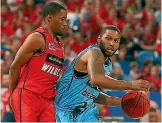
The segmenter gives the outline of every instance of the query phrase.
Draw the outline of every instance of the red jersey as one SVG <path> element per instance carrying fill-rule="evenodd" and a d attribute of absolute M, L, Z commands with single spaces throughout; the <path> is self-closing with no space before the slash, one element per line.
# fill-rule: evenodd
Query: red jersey
<path fill-rule="evenodd" d="M 145 79 L 152 83 L 154 83 L 154 85 L 158 88 L 162 87 L 161 86 L 161 78 L 159 77 L 155 79 L 151 76 L 150 76 Z"/>
<path fill-rule="evenodd" d="M 64 62 L 63 43 L 61 42 L 57 43 L 47 31 L 47 30 L 42 27 L 40 27 L 35 31 L 40 33 L 44 36 L 46 44 L 46 47 L 43 53 L 38 56 L 33 56 L 27 64 L 22 67 L 21 72 L 20 78 L 18 83 L 18 87 L 26 89 L 38 94 L 46 98 L 53 98 L 56 94 L 55 84 L 59 78 L 59 76 L 62 70 L 63 60 Z"/>

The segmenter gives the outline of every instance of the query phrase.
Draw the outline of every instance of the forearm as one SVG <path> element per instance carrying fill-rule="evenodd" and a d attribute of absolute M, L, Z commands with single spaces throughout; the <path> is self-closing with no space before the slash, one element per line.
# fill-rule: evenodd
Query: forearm
<path fill-rule="evenodd" d="M 113 106 L 120 106 L 121 102 L 121 98 L 115 97 L 110 97 L 112 96 L 106 98 L 106 105 Z"/>
<path fill-rule="evenodd" d="M 121 102 L 121 98 L 109 96 L 103 93 L 100 93 L 98 97 L 96 98 L 94 102 L 99 104 L 111 106 L 120 106 Z"/>
<path fill-rule="evenodd" d="M 117 80 L 112 78 L 108 76 L 98 75 L 95 76 L 97 77 L 93 78 L 95 79 L 91 81 L 93 85 L 98 87 L 106 89 L 119 90 L 132 90 L 135 88 L 133 88 L 131 83 L 129 82 L 127 82 L 123 80 Z"/>
<path fill-rule="evenodd" d="M 16 87 L 19 79 L 20 73 L 21 68 L 19 67 L 15 68 L 17 67 L 10 67 L 9 76 L 9 88 L 10 94 L 11 96 Z"/>

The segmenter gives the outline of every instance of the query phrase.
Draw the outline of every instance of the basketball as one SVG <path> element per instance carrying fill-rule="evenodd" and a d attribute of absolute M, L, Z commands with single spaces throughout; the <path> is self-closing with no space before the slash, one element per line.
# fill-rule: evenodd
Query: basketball
<path fill-rule="evenodd" d="M 137 91 L 129 91 L 129 92 L 125 94 L 122 98 L 121 105 L 121 107 L 124 113 L 129 117 L 135 119 L 137 119 L 146 115 L 148 112 L 150 108 L 150 101 L 148 96 L 145 92 Z"/>

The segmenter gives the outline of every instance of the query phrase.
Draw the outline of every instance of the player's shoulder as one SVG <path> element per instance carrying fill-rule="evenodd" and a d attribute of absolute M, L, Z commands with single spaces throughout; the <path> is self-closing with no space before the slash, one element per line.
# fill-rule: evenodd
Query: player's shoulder
<path fill-rule="evenodd" d="M 104 56 L 100 49 L 101 48 L 92 48 L 88 50 L 87 55 L 88 53 L 90 57 L 97 56 L 95 57 L 99 56 L 104 58 Z"/>
<path fill-rule="evenodd" d="M 32 39 L 40 39 L 40 40 L 44 39 L 43 34 L 42 34 L 38 32 L 34 32 L 28 35 L 28 37 Z"/>
<path fill-rule="evenodd" d="M 32 32 L 34 33 L 29 34 L 27 38 L 25 39 L 29 42 L 42 43 L 44 43 L 45 38 L 44 37 L 41 33 L 37 32 Z"/>
<path fill-rule="evenodd" d="M 86 62 L 87 63 L 89 59 L 97 59 L 104 60 L 104 56 L 100 49 L 98 48 L 88 48 L 87 52 L 84 53 L 80 58 L 80 60 Z"/>

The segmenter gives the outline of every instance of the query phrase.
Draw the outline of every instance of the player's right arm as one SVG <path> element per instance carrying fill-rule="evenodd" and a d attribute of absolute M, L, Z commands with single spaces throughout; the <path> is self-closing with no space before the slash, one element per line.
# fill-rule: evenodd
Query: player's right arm
<path fill-rule="evenodd" d="M 122 80 L 117 80 L 110 77 L 106 77 L 104 73 L 103 65 L 104 63 L 104 57 L 101 51 L 100 51 L 96 49 L 92 49 L 94 50 L 89 50 L 87 60 L 87 66 L 88 72 L 90 79 L 91 84 L 94 86 L 95 86 L 106 89 L 119 90 L 135 90 L 148 91 L 149 87 L 149 83 L 147 81 L 143 80 L 138 80 L 134 82 L 129 83 Z"/>
<path fill-rule="evenodd" d="M 16 87 L 19 79 L 21 67 L 25 65 L 31 58 L 36 51 L 40 49 L 42 49 L 45 44 L 44 38 L 43 37 L 40 33 L 36 32 L 34 33 L 33 33 L 28 36 L 23 44 L 18 51 L 13 62 L 12 63 L 10 67 L 9 74 L 9 86 L 10 96 L 11 98 L 12 94 Z"/>
<path fill-rule="evenodd" d="M 121 104 L 121 98 L 110 96 L 109 96 L 106 94 L 102 92 L 100 92 L 100 93 L 96 99 L 94 101 L 95 103 L 103 105 L 114 106 L 120 106 Z"/>

